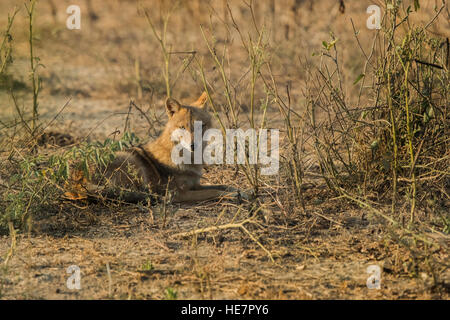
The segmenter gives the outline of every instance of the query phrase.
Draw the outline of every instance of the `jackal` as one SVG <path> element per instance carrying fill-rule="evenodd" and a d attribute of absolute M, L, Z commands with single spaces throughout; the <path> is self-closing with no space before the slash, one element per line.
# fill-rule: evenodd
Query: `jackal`
<path fill-rule="evenodd" d="M 172 159 L 172 150 L 177 142 L 172 140 L 172 133 L 178 129 L 184 130 L 190 135 L 189 150 L 183 150 L 193 155 L 196 145 L 193 138 L 194 134 L 194 122 L 201 121 L 203 132 L 212 127 L 212 118 L 206 107 L 207 94 L 203 93 L 196 101 L 188 105 L 182 105 L 173 98 L 168 98 L 165 103 L 168 121 L 161 135 L 155 140 L 139 146 L 133 147 L 126 151 L 117 152 L 113 161 L 103 169 L 100 175 L 103 178 L 95 180 L 95 185 L 111 198 L 112 193 L 106 190 L 127 190 L 121 193 L 121 198 L 128 202 L 136 202 L 144 200 L 149 194 L 164 195 L 168 192 L 173 195 L 172 200 L 176 202 L 194 202 L 222 198 L 237 198 L 247 196 L 231 186 L 219 185 L 203 185 L 199 183 L 202 176 L 203 164 L 175 164 Z M 207 144 L 202 141 L 202 148 Z"/>

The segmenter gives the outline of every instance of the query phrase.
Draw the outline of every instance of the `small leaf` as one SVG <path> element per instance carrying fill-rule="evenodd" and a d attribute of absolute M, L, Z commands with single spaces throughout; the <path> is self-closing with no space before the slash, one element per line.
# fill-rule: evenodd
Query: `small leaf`
<path fill-rule="evenodd" d="M 100 154 L 98 149 L 95 149 L 95 160 L 97 164 L 100 162 Z"/>
<path fill-rule="evenodd" d="M 367 111 L 363 111 L 361 114 L 361 118 L 364 119 L 365 119 L 368 114 L 368 112 Z"/>
<path fill-rule="evenodd" d="M 90 179 L 90 175 L 89 168 L 88 160 L 85 158 L 82 165 L 83 172 L 85 177 L 88 177 L 86 178 Z"/>
<path fill-rule="evenodd" d="M 361 79 L 365 77 L 365 74 L 360 74 L 356 79 L 353 84 L 356 85 Z"/>
<path fill-rule="evenodd" d="M 334 39 L 331 43 L 329 43 L 328 51 L 330 49 L 337 43 L 338 39 Z"/>
<path fill-rule="evenodd" d="M 419 8 L 420 10 L 420 5 L 419 0 L 414 0 L 414 9 L 416 12 Z"/>

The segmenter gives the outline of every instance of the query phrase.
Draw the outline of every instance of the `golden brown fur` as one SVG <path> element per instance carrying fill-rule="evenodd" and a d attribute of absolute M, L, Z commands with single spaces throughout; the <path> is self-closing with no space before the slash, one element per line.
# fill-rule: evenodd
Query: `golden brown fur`
<path fill-rule="evenodd" d="M 171 134 L 177 129 L 184 129 L 190 133 L 193 141 L 194 121 L 202 121 L 204 131 L 212 127 L 212 119 L 205 106 L 207 96 L 205 92 L 198 100 L 188 105 L 182 105 L 173 99 L 166 99 L 166 109 L 169 119 L 162 133 L 156 140 L 124 152 L 118 152 L 114 160 L 105 170 L 103 184 L 129 190 L 134 190 L 155 193 L 161 195 L 167 190 L 174 193 L 174 202 L 200 201 L 223 197 L 239 197 L 240 193 L 234 188 L 221 185 L 201 185 L 200 180 L 202 175 L 203 165 L 199 164 L 174 164 L 170 155 L 175 144 L 171 139 Z M 133 201 L 139 200 L 143 197 L 137 197 L 133 193 Z"/>

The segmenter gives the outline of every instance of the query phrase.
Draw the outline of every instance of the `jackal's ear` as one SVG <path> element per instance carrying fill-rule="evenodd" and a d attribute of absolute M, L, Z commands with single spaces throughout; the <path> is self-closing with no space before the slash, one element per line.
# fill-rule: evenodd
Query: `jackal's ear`
<path fill-rule="evenodd" d="M 166 111 L 170 119 L 176 112 L 177 112 L 180 110 L 181 106 L 179 102 L 172 98 L 167 98 L 165 103 L 166 109 Z"/>
<path fill-rule="evenodd" d="M 203 92 L 201 96 L 194 102 L 190 105 L 192 106 L 200 108 L 204 108 L 207 100 L 208 98 L 208 96 L 206 92 Z"/>

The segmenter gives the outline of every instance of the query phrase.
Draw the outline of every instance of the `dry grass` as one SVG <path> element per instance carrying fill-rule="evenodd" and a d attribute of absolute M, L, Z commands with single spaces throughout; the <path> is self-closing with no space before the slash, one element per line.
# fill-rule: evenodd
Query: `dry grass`
<path fill-rule="evenodd" d="M 421 8 L 404 19 L 410 1 L 405 1 L 396 12 L 388 11 L 383 21 L 383 30 L 366 29 L 366 9 L 373 1 L 345 1 L 345 10 L 335 1 L 193 1 L 114 1 L 82 1 L 82 30 L 69 31 L 65 27 L 67 1 L 37 1 L 32 25 L 22 1 L 1 1 L 0 12 L 10 12 L 11 21 L 5 13 L 0 16 L 0 28 L 7 31 L 3 45 L 0 37 L 0 194 L 0 228 L 5 240 L 0 242 L 0 297 L 5 299 L 28 298 L 146 299 L 197 298 L 321 299 L 325 298 L 366 299 L 448 299 L 449 285 L 448 253 L 450 220 L 448 114 L 449 8 L 440 1 L 421 1 Z M 276 128 L 280 130 L 280 173 L 272 177 L 259 176 L 257 165 L 208 167 L 203 180 L 252 190 L 259 197 L 250 202 L 221 201 L 179 206 L 166 201 L 133 205 L 116 202 L 67 201 L 62 197 L 71 162 L 79 162 L 85 170 L 91 162 L 107 161 L 113 151 L 140 140 L 154 139 L 166 122 L 162 102 L 167 95 L 187 101 L 205 89 L 209 95 L 209 107 L 215 112 L 218 128 Z M 66 267 L 75 264 L 82 269 L 82 291 L 66 289 Z M 382 266 L 382 290 L 368 290 L 366 268 L 373 263 Z"/>

